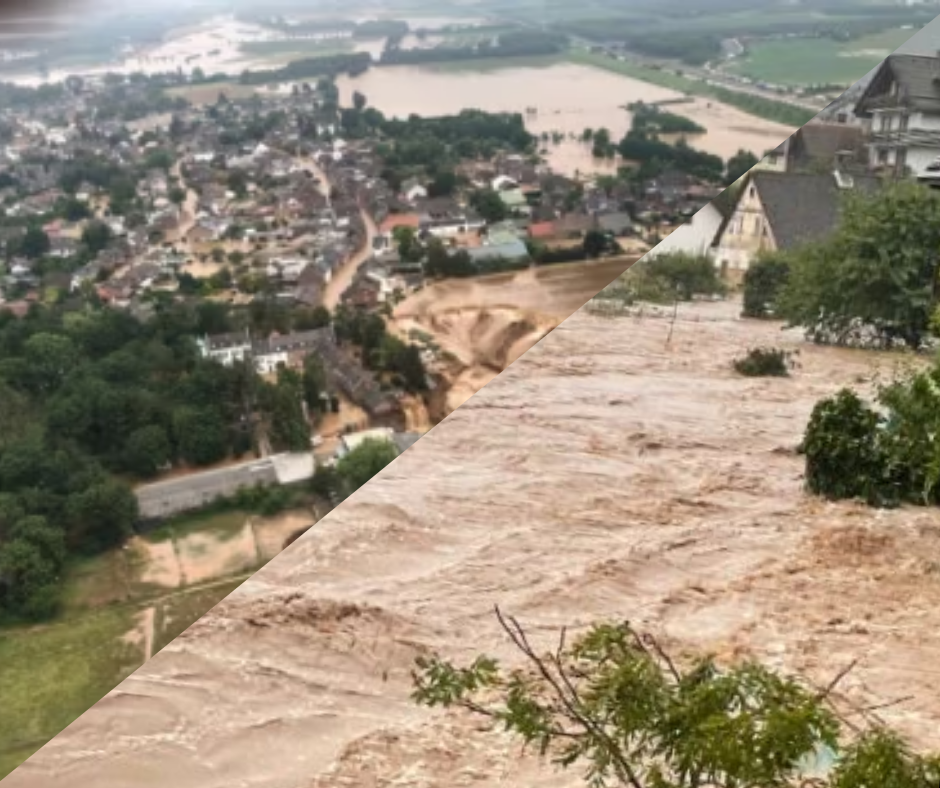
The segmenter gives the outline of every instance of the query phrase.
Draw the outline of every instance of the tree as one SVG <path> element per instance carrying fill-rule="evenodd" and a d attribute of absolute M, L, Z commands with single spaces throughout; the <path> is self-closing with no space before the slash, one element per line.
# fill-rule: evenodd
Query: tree
<path fill-rule="evenodd" d="M 95 255 L 108 246 L 112 238 L 112 232 L 110 228 L 106 223 L 99 221 L 92 221 L 85 228 L 82 235 L 82 241 L 92 255 Z"/>
<path fill-rule="evenodd" d="M 417 233 L 414 228 L 406 226 L 400 226 L 393 229 L 393 236 L 397 243 L 398 253 L 403 261 L 414 262 L 420 261 L 424 255 L 424 249 L 417 237 Z"/>
<path fill-rule="evenodd" d="M 361 112 L 365 109 L 368 102 L 366 96 L 357 90 L 352 93 L 353 105 L 356 111 Z"/>
<path fill-rule="evenodd" d="M 429 197 L 443 197 L 452 195 L 455 191 L 457 186 L 457 177 L 455 173 L 451 171 L 443 171 L 436 174 L 428 186 L 428 193 Z"/>
<path fill-rule="evenodd" d="M 27 230 L 20 242 L 20 250 L 23 255 L 31 259 L 37 259 L 47 254 L 52 246 L 49 238 L 45 231 L 38 227 L 30 226 Z"/>
<path fill-rule="evenodd" d="M 70 497 L 68 504 L 68 531 L 69 541 L 73 548 L 88 553 L 102 552 L 120 544 L 133 533 L 133 528 L 138 516 L 138 503 L 133 491 L 126 485 L 114 479 L 105 479 Z"/>
<path fill-rule="evenodd" d="M 44 558 L 48 561 L 59 571 L 64 564 L 67 552 L 64 532 L 60 529 L 49 524 L 48 520 L 44 517 L 34 515 L 25 517 L 17 521 L 9 530 L 7 537 L 8 541 L 22 540 L 38 548 Z"/>
<path fill-rule="evenodd" d="M 588 257 L 595 258 L 601 256 L 607 249 L 609 244 L 607 236 L 603 232 L 593 229 L 586 232 L 583 242 L 583 248 L 584 252 Z"/>
<path fill-rule="evenodd" d="M 25 355 L 27 362 L 27 385 L 36 393 L 48 393 L 58 388 L 77 364 L 77 356 L 73 342 L 65 335 L 41 332 L 33 335 L 25 343 Z"/>
<path fill-rule="evenodd" d="M 266 387 L 263 394 L 264 408 L 270 416 L 271 442 L 278 448 L 295 452 L 310 451 L 310 429 L 304 415 L 303 405 L 305 390 L 304 380 L 297 372 L 287 369 L 279 369 L 276 385 Z"/>
<path fill-rule="evenodd" d="M 391 441 L 372 438 L 368 438 L 339 460 L 336 466 L 337 472 L 343 483 L 345 495 L 350 495 L 366 483 L 390 463 L 399 455 L 397 449 Z"/>
<path fill-rule="evenodd" d="M 169 201 L 176 207 L 178 214 L 182 206 L 186 202 L 187 196 L 186 190 L 178 186 L 175 186 L 169 190 Z"/>
<path fill-rule="evenodd" d="M 813 341 L 840 344 L 851 344 L 867 340 L 886 346 L 900 342 L 911 348 L 920 348 L 929 332 L 931 316 L 937 302 L 936 291 L 940 245 L 940 198 L 928 188 L 913 183 L 903 182 L 884 187 L 873 194 L 846 194 L 839 224 L 829 239 L 804 246 L 790 254 L 789 278 L 777 301 L 778 312 L 792 326 L 802 327 Z"/>
<path fill-rule="evenodd" d="M 491 720 L 563 768 L 584 766 L 586 783 L 594 788 L 722 788 L 799 785 L 808 779 L 821 788 L 871 788 L 875 786 L 926 788 L 940 780 L 940 757 L 915 755 L 895 734 L 877 726 L 853 736 L 846 735 L 832 697 L 842 673 L 821 691 L 751 661 L 723 668 L 709 658 L 692 659 L 686 665 L 671 657 L 657 640 L 624 624 L 600 624 L 569 644 L 565 633 L 550 651 L 540 653 L 518 621 L 496 609 L 500 625 L 526 661 L 525 669 L 506 671 L 492 657 L 480 656 L 470 665 L 462 668 L 434 657 L 419 657 L 414 675 L 414 700 L 423 705 L 459 708 Z M 834 767 L 820 779 L 811 772 L 831 753 L 836 757 Z"/>
<path fill-rule="evenodd" d="M 729 185 L 735 182 L 752 169 L 755 165 L 759 163 L 759 159 L 752 153 L 743 149 L 739 149 L 737 153 L 728 160 L 726 172 L 725 182 Z"/>
<path fill-rule="evenodd" d="M 326 373 L 321 361 L 317 356 L 310 354 L 304 360 L 304 366 L 302 379 L 304 398 L 309 410 L 315 412 L 321 412 L 329 405 L 326 396 L 328 392 L 328 383 Z"/>
<path fill-rule="evenodd" d="M 229 449 L 225 426 L 218 410 L 210 405 L 199 408 L 187 407 L 178 408 L 173 415 L 173 434 L 181 458 L 192 465 L 199 466 L 211 465 L 224 459 L 228 453 Z"/>
<path fill-rule="evenodd" d="M 17 615 L 30 619 L 39 620 L 51 617 L 55 613 L 58 603 L 57 593 L 58 571 L 53 561 L 45 557 L 40 547 L 23 539 L 14 539 L 0 547 L 0 602 L 3 608 Z"/>
<path fill-rule="evenodd" d="M 477 211 L 483 219 L 490 223 L 494 223 L 505 220 L 508 215 L 508 209 L 498 193 L 491 189 L 485 189 L 474 192 L 470 197 L 470 203 Z"/>
<path fill-rule="evenodd" d="M 750 265 L 744 276 L 743 299 L 743 316 L 755 318 L 764 318 L 775 311 L 775 302 L 781 290 L 785 285 L 789 274 L 789 263 L 785 255 L 779 253 L 760 257 Z"/>
<path fill-rule="evenodd" d="M 690 300 L 697 295 L 714 295 L 724 293 L 724 287 L 719 278 L 713 262 L 708 257 L 692 255 L 681 252 L 658 255 L 644 264 L 645 272 L 655 279 L 660 280 L 667 289 L 682 300 Z"/>
<path fill-rule="evenodd" d="M 150 425 L 141 428 L 130 434 L 127 440 L 125 462 L 128 468 L 135 474 L 143 478 L 153 477 L 163 468 L 169 464 L 172 458 L 172 449 L 164 427 L 157 425 Z"/>

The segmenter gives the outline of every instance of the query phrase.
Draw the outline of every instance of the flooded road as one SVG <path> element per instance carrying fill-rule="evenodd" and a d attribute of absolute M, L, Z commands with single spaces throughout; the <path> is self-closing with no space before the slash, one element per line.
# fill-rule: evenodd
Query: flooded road
<path fill-rule="evenodd" d="M 668 647 L 711 650 L 721 658 L 752 656 L 824 684 L 856 657 L 860 662 L 839 687 L 858 703 L 875 704 L 915 696 L 880 713 L 919 744 L 940 747 L 940 690 L 933 665 L 940 650 L 940 579 L 934 561 L 940 547 L 940 511 L 909 508 L 879 512 L 849 503 L 830 504 L 803 495 L 801 459 L 794 453 L 815 400 L 891 369 L 897 357 L 808 347 L 775 324 L 740 321 L 736 304 L 681 306 L 670 345 L 668 319 L 604 318 L 580 311 L 135 674 L 4 782 L 4 788 L 340 788 L 491 786 L 582 788 L 581 772 L 560 773 L 520 752 L 518 744 L 458 713 L 431 712 L 411 705 L 409 672 L 415 656 L 432 650 L 465 661 L 483 650 L 518 665 L 518 657 L 491 617 L 496 602 L 527 624 L 538 648 L 552 646 L 562 624 L 578 629 L 602 618 L 625 619 L 660 634 Z M 754 345 L 801 348 L 801 366 L 792 379 L 743 379 L 730 370 L 732 360 Z"/>
<path fill-rule="evenodd" d="M 622 107 L 637 101 L 651 102 L 681 98 L 679 92 L 613 73 L 577 64 L 560 63 L 546 67 L 510 67 L 493 71 L 443 70 L 407 66 L 374 68 L 354 79 L 343 75 L 337 80 L 343 104 L 350 104 L 354 89 L 366 95 L 371 105 L 396 118 L 414 113 L 425 116 L 452 114 L 467 108 L 524 113 L 527 107 L 535 107 L 538 113 L 527 117 L 527 126 L 533 134 L 560 132 L 567 136 L 561 145 L 548 144 L 547 160 L 556 171 L 568 174 L 616 169 L 615 165 L 594 160 L 588 147 L 568 135 L 581 135 L 585 128 L 607 128 L 616 141 L 630 128 L 631 114 Z M 668 110 L 691 118 L 707 129 L 705 134 L 691 138 L 691 145 L 727 159 L 742 148 L 761 156 L 788 137 L 796 129 L 759 118 L 718 102 L 698 98 L 670 106 Z"/>

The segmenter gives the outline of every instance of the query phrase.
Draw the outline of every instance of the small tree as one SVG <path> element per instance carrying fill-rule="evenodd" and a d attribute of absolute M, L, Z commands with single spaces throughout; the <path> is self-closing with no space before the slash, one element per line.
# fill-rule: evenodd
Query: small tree
<path fill-rule="evenodd" d="M 789 273 L 789 260 L 782 254 L 760 256 L 747 270 L 744 277 L 743 300 L 743 316 L 754 318 L 764 318 L 774 313 L 776 309 L 775 305 L 779 293 L 786 284 Z"/>
<path fill-rule="evenodd" d="M 496 660 L 483 655 L 468 667 L 458 667 L 436 658 L 419 658 L 414 675 L 414 699 L 422 705 L 460 708 L 493 720 L 563 768 L 584 765 L 586 782 L 593 788 L 622 785 L 628 788 L 775 788 L 808 783 L 825 788 L 927 788 L 940 780 L 940 758 L 915 755 L 893 733 L 874 727 L 843 746 L 841 720 L 830 699 L 844 671 L 825 689 L 817 690 L 752 662 L 725 668 L 704 657 L 680 666 L 653 637 L 636 632 L 629 624 L 596 626 L 569 646 L 565 631 L 551 652 L 539 653 L 518 621 L 497 611 L 498 621 L 527 662 L 528 669 L 502 670 Z M 836 762 L 828 776 L 814 776 L 813 761 L 826 750 L 835 754 Z"/>

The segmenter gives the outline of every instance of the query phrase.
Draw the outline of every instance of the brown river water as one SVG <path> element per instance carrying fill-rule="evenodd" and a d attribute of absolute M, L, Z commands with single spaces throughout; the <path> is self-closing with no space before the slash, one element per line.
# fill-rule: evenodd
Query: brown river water
<path fill-rule="evenodd" d="M 373 105 L 392 117 L 406 117 L 412 113 L 425 116 L 453 114 L 466 108 L 522 113 L 534 106 L 538 115 L 527 116 L 527 126 L 532 133 L 553 132 L 581 135 L 585 128 L 607 128 L 616 141 L 630 128 L 631 114 L 622 107 L 637 101 L 652 102 L 680 98 L 681 93 L 618 74 L 578 64 L 561 64 L 544 67 L 511 67 L 489 71 L 438 70 L 407 66 L 374 68 L 357 78 L 340 77 L 338 81 L 343 104 L 350 104 L 353 90 L 361 91 Z M 687 116 L 708 130 L 689 141 L 696 147 L 727 159 L 742 148 L 761 156 L 787 138 L 796 129 L 752 116 L 726 104 L 699 98 L 670 106 L 670 111 Z M 568 174 L 616 169 L 616 165 L 593 160 L 589 147 L 569 137 L 559 145 L 549 145 L 547 158 L 554 170 Z"/>
<path fill-rule="evenodd" d="M 839 687 L 854 702 L 872 704 L 915 696 L 882 712 L 918 745 L 940 747 L 940 690 L 935 659 L 940 647 L 940 511 L 912 508 L 878 512 L 850 503 L 830 504 L 804 495 L 797 447 L 813 403 L 844 385 L 868 386 L 877 374 L 890 374 L 897 357 L 810 347 L 775 324 L 739 320 L 734 302 L 681 306 L 670 344 L 668 319 L 652 316 L 610 318 L 579 311 L 359 491 L 5 780 L 3 788 L 271 788 L 514 786 L 518 788 L 581 788 L 580 772 L 562 773 L 521 752 L 517 743 L 461 714 L 422 710 L 411 704 L 409 671 L 416 655 L 433 651 L 465 661 L 484 650 L 513 663 L 518 659 L 491 616 L 494 604 L 521 618 L 539 647 L 553 644 L 562 624 L 577 630 L 599 619 L 627 619 L 659 635 L 670 649 L 710 650 L 722 658 L 753 656 L 823 684 L 854 659 L 861 661 Z M 790 379 L 743 379 L 729 365 L 750 346 L 801 348 L 800 367 Z"/>

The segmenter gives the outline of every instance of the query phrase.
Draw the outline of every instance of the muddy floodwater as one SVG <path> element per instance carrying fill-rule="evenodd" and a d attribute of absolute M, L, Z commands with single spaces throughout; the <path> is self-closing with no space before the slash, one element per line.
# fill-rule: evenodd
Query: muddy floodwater
<path fill-rule="evenodd" d="M 416 656 L 433 650 L 464 661 L 485 650 L 514 664 L 518 659 L 492 619 L 494 603 L 522 619 L 538 646 L 550 646 L 563 624 L 578 629 L 600 619 L 627 619 L 660 635 L 672 649 L 710 650 L 723 659 L 750 656 L 824 684 L 854 659 L 860 660 L 839 691 L 866 705 L 913 697 L 881 713 L 919 745 L 940 747 L 940 693 L 935 664 L 940 648 L 940 512 L 914 508 L 877 512 L 852 503 L 830 504 L 804 495 L 797 446 L 814 402 L 845 385 L 865 386 L 898 363 L 892 356 L 808 347 L 778 325 L 738 320 L 739 304 L 682 306 L 669 346 L 667 318 L 606 318 L 579 311 L 364 488 L 311 530 L 3 782 L 5 788 L 337 788 L 492 786 L 571 788 L 584 785 L 580 771 L 561 773 L 520 752 L 518 744 L 461 714 L 417 709 L 409 700 L 409 671 Z M 732 360 L 754 345 L 801 348 L 800 367 L 790 379 L 743 379 L 731 371 Z"/>
<path fill-rule="evenodd" d="M 563 264 L 511 273 L 444 281 L 427 286 L 402 302 L 395 310 L 391 328 L 405 339 L 413 338 L 413 331 L 429 338 L 452 358 L 444 371 L 447 388 L 446 399 L 438 406 L 445 416 L 462 404 L 635 261 L 636 257 L 620 257 L 589 263 Z"/>
<path fill-rule="evenodd" d="M 525 113 L 526 108 L 536 108 L 537 114 L 527 116 L 527 126 L 532 133 L 553 132 L 581 135 L 585 128 L 607 128 L 616 141 L 630 128 L 631 114 L 623 107 L 637 101 L 651 102 L 681 98 L 680 92 L 588 66 L 561 63 L 545 67 L 508 68 L 493 71 L 449 70 L 407 66 L 374 68 L 356 78 L 341 76 L 338 80 L 343 104 L 350 104 L 353 90 L 361 91 L 375 107 L 392 117 L 447 115 L 470 107 L 490 111 Z M 787 138 L 796 129 L 756 117 L 719 102 L 699 98 L 670 106 L 670 111 L 692 118 L 708 131 L 689 140 L 696 147 L 727 159 L 743 148 L 761 156 Z M 548 144 L 548 161 L 556 171 L 570 174 L 617 168 L 592 159 L 590 147 L 569 138 L 559 145 Z"/>

